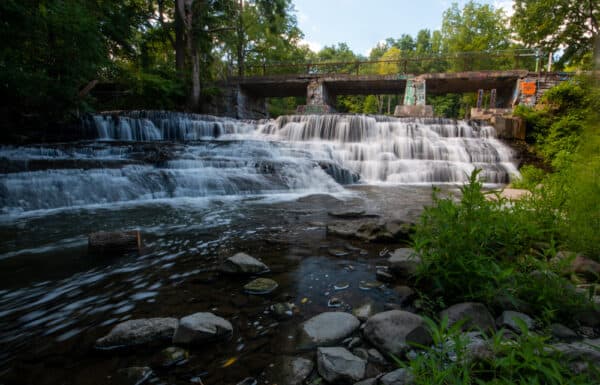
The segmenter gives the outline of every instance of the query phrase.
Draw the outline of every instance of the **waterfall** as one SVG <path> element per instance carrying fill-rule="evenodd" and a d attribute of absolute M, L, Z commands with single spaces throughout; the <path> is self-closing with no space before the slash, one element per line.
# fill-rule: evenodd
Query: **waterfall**
<path fill-rule="evenodd" d="M 354 183 L 377 184 L 458 183 L 466 181 L 473 168 L 480 168 L 487 183 L 507 183 L 512 174 L 519 174 L 513 163 L 513 152 L 496 138 L 493 127 L 442 119 L 417 119 L 356 115 L 304 115 L 282 116 L 274 120 L 258 121 L 242 121 L 203 115 L 156 111 L 131 111 L 88 116 L 83 122 L 86 130 L 96 130 L 97 140 L 90 142 L 21 147 L 8 146 L 0 148 L 0 206 L 4 214 L 18 212 L 146 200 L 300 192 L 338 193 L 344 190 L 341 185 Z"/>

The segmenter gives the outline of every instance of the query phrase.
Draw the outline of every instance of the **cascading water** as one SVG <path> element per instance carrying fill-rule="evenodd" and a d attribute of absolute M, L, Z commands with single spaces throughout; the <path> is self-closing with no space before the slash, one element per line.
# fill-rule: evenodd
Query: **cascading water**
<path fill-rule="evenodd" d="M 440 119 L 400 119 L 384 117 L 336 115 L 283 116 L 274 120 L 254 122 L 200 115 L 151 111 L 136 111 L 119 114 L 91 115 L 84 123 L 87 129 L 97 131 L 98 141 L 50 147 L 1 148 L 0 204 L 4 213 L 156 199 L 293 192 L 340 192 L 343 184 L 360 182 L 368 184 L 395 183 L 462 183 L 474 168 L 480 168 L 485 181 L 491 183 L 506 183 L 517 171 L 511 161 L 512 151 L 495 138 L 493 127 Z"/>

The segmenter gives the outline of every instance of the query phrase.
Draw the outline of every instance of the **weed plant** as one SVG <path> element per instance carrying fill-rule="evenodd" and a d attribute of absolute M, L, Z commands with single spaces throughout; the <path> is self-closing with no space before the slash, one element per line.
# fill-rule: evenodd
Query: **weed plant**
<path fill-rule="evenodd" d="M 600 372 L 591 365 L 588 371 L 578 374 L 573 373 L 570 368 L 570 362 L 548 343 L 547 338 L 535 334 L 529 331 L 524 323 L 517 320 L 520 332 L 512 341 L 504 337 L 505 330 L 501 330 L 485 340 L 487 354 L 474 355 L 468 348 L 470 341 L 469 337 L 461 332 L 461 324 L 449 326 L 447 318 L 442 319 L 439 324 L 428 318 L 424 318 L 433 340 L 433 345 L 425 348 L 407 362 L 394 357 L 397 364 L 411 370 L 416 385 L 494 384 L 498 385 L 519 384 L 541 384 L 558 385 L 569 384 L 578 385 L 598 383 Z"/>

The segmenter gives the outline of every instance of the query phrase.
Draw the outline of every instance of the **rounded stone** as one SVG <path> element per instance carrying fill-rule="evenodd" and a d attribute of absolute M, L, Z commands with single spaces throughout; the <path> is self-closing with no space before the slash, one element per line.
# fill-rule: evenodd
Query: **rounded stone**
<path fill-rule="evenodd" d="M 398 355 L 404 352 L 410 348 L 411 344 L 428 345 L 431 341 L 431 337 L 425 326 L 423 319 L 417 315 L 406 311 L 398 310 L 392 310 L 376 314 L 369 318 L 364 326 L 363 333 L 366 338 L 379 350 L 386 353 Z"/>
<path fill-rule="evenodd" d="M 451 326 L 458 322 L 463 321 L 462 328 L 463 331 L 478 330 L 486 332 L 495 330 L 495 322 L 491 314 L 483 304 L 471 302 L 462 303 L 456 304 L 440 312 L 440 320 L 447 316 L 448 320 L 448 325 Z"/>
<path fill-rule="evenodd" d="M 308 320 L 302 324 L 302 331 L 312 344 L 320 346 L 333 344 L 345 338 L 351 334 L 360 326 L 360 322 L 356 317 L 351 314 L 343 312 L 324 312 Z"/>
<path fill-rule="evenodd" d="M 225 338 L 231 335 L 233 328 L 230 322 L 211 313 L 205 312 L 200 312 L 182 318 L 173 337 L 173 344 L 193 344 L 221 338 Z"/>
<path fill-rule="evenodd" d="M 272 279 L 266 278 L 257 278 L 244 286 L 244 290 L 249 294 L 253 294 L 257 295 L 268 294 L 274 291 L 278 287 L 278 283 Z"/>
<path fill-rule="evenodd" d="M 221 271 L 226 273 L 233 274 L 256 274 L 263 273 L 269 270 L 269 269 L 264 263 L 253 257 L 244 253 L 240 252 L 226 259 L 221 266 Z"/>
<path fill-rule="evenodd" d="M 317 349 L 317 365 L 319 374 L 328 382 L 333 383 L 349 383 L 358 381 L 364 378 L 366 370 L 366 361 L 357 357 L 344 348 L 340 347 L 322 347 Z"/>
<path fill-rule="evenodd" d="M 129 320 L 118 324 L 105 336 L 96 341 L 96 347 L 99 349 L 112 349 L 147 344 L 169 342 L 172 338 L 175 331 L 178 325 L 178 320 L 174 318 L 151 318 L 147 319 L 139 319 Z"/>

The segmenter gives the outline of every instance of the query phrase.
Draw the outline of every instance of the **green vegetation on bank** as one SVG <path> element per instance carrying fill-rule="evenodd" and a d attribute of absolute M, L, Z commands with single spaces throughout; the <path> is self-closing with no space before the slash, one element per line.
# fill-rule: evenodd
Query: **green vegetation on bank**
<path fill-rule="evenodd" d="M 488 337 L 482 337 L 478 350 L 468 348 L 474 341 L 461 331 L 462 322 L 449 326 L 446 318 L 437 323 L 426 317 L 425 321 L 433 339 L 433 347 L 425 348 L 425 353 L 417 355 L 407 363 L 396 359 L 399 366 L 407 368 L 412 372 L 415 385 L 448 385 L 489 384 L 502 385 L 525 384 L 541 384 L 556 385 L 575 384 L 586 385 L 594 383 L 600 378 L 600 370 L 592 365 L 579 373 L 574 373 L 571 367 L 572 363 L 548 343 L 548 338 L 529 331 L 522 322 L 518 322 L 520 331 L 513 340 L 505 340 L 504 335 L 507 331 L 502 329 Z"/>

